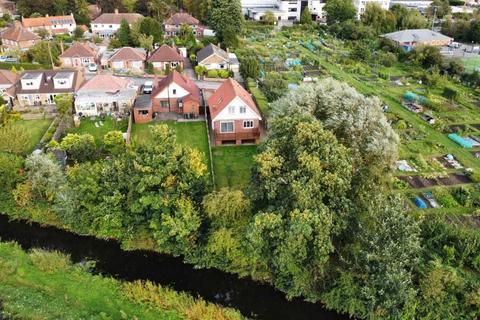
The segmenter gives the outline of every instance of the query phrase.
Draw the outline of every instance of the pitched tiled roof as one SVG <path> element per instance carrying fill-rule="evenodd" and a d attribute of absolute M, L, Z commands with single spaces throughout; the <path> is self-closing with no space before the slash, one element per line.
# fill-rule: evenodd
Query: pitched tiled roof
<path fill-rule="evenodd" d="M 10 71 L 6 70 L 1 70 L 0 68 L 0 85 L 10 85 L 15 83 L 18 77 L 18 75 Z"/>
<path fill-rule="evenodd" d="M 131 86 L 131 82 L 129 79 L 115 76 L 106 74 L 104 75 L 97 75 L 82 85 L 78 92 L 95 91 L 110 92 L 114 92 L 126 89 Z"/>
<path fill-rule="evenodd" d="M 184 60 L 182 56 L 178 53 L 176 49 L 164 44 L 159 48 L 155 51 L 153 53 L 148 60 L 148 62 L 169 62 L 182 61 Z"/>
<path fill-rule="evenodd" d="M 168 19 L 166 20 L 165 24 L 168 25 L 179 25 L 184 24 L 193 25 L 197 25 L 199 24 L 199 20 L 190 15 L 191 14 L 181 12 L 183 13 L 177 13 L 173 15 Z"/>
<path fill-rule="evenodd" d="M 200 63 L 204 60 L 213 55 L 217 55 L 224 59 L 226 61 L 228 61 L 229 57 L 228 58 L 228 53 L 219 47 L 213 44 L 209 44 L 204 48 L 197 52 L 197 59 L 198 63 Z"/>
<path fill-rule="evenodd" d="M 20 94 L 24 93 L 28 94 L 35 93 L 73 93 L 80 87 L 83 82 L 83 78 L 77 70 L 63 70 L 59 71 L 51 70 L 33 70 L 22 73 L 15 85 L 16 94 Z M 34 75 L 41 74 L 41 83 L 40 88 L 31 90 L 25 90 L 22 88 L 20 79 L 27 74 Z M 58 74 L 68 74 L 73 72 L 73 84 L 71 88 L 55 88 L 52 79 Z"/>
<path fill-rule="evenodd" d="M 27 28 L 32 27 L 47 27 L 55 25 L 68 24 L 75 24 L 74 16 L 70 15 L 66 15 L 68 16 L 51 16 L 45 17 L 27 18 L 23 18 L 22 21 L 22 25 Z"/>
<path fill-rule="evenodd" d="M 76 42 L 66 50 L 60 55 L 60 58 L 84 57 L 95 57 L 96 55 L 93 49 L 87 44 L 82 43 L 78 42 Z"/>
<path fill-rule="evenodd" d="M 124 18 L 129 24 L 133 24 L 135 22 L 139 19 L 144 18 L 141 14 L 135 13 L 103 13 L 91 23 L 94 24 L 121 24 L 121 22 Z"/>
<path fill-rule="evenodd" d="M 19 25 L 14 25 L 14 26 L 7 28 L 3 33 L 2 31 L 1 38 L 3 39 L 7 39 L 13 41 L 19 42 L 22 41 L 39 40 L 41 39 L 38 35 Z"/>
<path fill-rule="evenodd" d="M 192 80 L 185 76 L 175 70 L 166 77 L 161 80 L 155 88 L 152 93 L 152 97 L 155 97 L 166 88 L 170 85 L 174 83 L 180 86 L 191 94 L 183 99 L 190 98 L 200 103 L 200 90 L 196 84 Z"/>
<path fill-rule="evenodd" d="M 140 51 L 130 47 L 123 47 L 117 51 L 110 57 L 109 61 L 123 61 L 127 60 L 134 61 L 145 61 L 146 57 L 144 53 L 140 52 Z"/>
<path fill-rule="evenodd" d="M 251 96 L 238 82 L 230 78 L 223 82 L 223 83 L 208 100 L 208 105 L 210 110 L 211 118 L 215 119 L 218 114 L 233 100 L 238 97 L 246 104 L 260 117 L 262 117 L 254 101 Z"/>

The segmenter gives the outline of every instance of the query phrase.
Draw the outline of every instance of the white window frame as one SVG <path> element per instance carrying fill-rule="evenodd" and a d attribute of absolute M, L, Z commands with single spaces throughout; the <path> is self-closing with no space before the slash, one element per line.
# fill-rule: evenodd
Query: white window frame
<path fill-rule="evenodd" d="M 220 122 L 220 133 L 235 133 L 235 122 L 233 121 L 224 121 Z M 223 124 L 232 124 L 232 131 L 224 131 L 222 127 Z"/>
<path fill-rule="evenodd" d="M 246 114 L 247 109 L 246 106 L 240 106 L 239 109 L 240 114 Z"/>
<path fill-rule="evenodd" d="M 229 106 L 228 109 L 228 113 L 231 114 L 235 114 L 235 106 Z"/>
<path fill-rule="evenodd" d="M 243 128 L 246 129 L 253 129 L 255 127 L 255 123 L 254 120 L 243 120 Z M 251 126 L 246 126 L 247 124 L 250 125 L 251 123 Z"/>

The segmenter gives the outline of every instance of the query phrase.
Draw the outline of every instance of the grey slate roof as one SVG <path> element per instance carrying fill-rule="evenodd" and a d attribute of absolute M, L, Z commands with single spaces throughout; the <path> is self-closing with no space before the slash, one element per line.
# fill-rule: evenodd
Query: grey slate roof
<path fill-rule="evenodd" d="M 399 43 L 407 43 L 416 42 L 418 43 L 435 41 L 442 40 L 452 40 L 454 39 L 437 32 L 427 29 L 408 29 L 381 35 L 384 37 Z"/>
<path fill-rule="evenodd" d="M 228 53 L 219 47 L 213 44 L 209 44 L 204 48 L 197 52 L 197 62 L 200 63 L 209 57 L 215 54 L 227 61 L 229 60 Z"/>

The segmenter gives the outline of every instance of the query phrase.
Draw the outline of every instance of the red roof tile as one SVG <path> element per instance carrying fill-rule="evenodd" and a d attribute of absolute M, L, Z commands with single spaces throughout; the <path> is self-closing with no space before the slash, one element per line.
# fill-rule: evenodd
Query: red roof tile
<path fill-rule="evenodd" d="M 152 97 L 156 96 L 166 88 L 173 83 L 177 84 L 190 93 L 191 94 L 183 98 L 186 99 L 191 99 L 200 103 L 200 90 L 196 84 L 192 80 L 185 76 L 175 70 L 166 77 L 161 80 L 160 81 L 152 93 Z"/>
<path fill-rule="evenodd" d="M 90 24 L 121 24 L 121 21 L 125 19 L 129 24 L 132 24 L 138 20 L 143 18 L 145 17 L 140 14 L 136 13 L 103 13 Z"/>
<path fill-rule="evenodd" d="M 179 25 L 184 24 L 193 25 L 197 25 L 199 24 L 199 20 L 190 15 L 190 14 L 182 12 L 183 13 L 177 13 L 173 15 L 168 19 L 166 20 L 165 24 L 168 25 Z"/>
<path fill-rule="evenodd" d="M 140 51 L 130 47 L 123 47 L 117 51 L 110 57 L 109 61 L 124 61 L 128 60 L 133 61 L 145 61 L 146 57 L 144 53 L 140 52 Z"/>
<path fill-rule="evenodd" d="M 45 17 L 27 18 L 23 18 L 22 21 L 22 25 L 27 28 L 32 27 L 46 27 L 51 26 L 57 24 L 75 24 L 75 21 L 72 15 L 68 15 L 66 16 L 51 16 Z"/>
<path fill-rule="evenodd" d="M 1 35 L 1 39 L 6 39 L 17 42 L 24 41 L 36 40 L 40 40 L 41 39 L 38 35 L 19 25 L 14 25 L 14 26 L 7 28 Z"/>
<path fill-rule="evenodd" d="M 153 52 L 153 53 L 148 60 L 148 62 L 168 62 L 183 61 L 184 59 L 177 51 L 176 49 L 164 44 L 159 48 Z"/>
<path fill-rule="evenodd" d="M 60 58 L 84 57 L 95 57 L 96 55 L 95 51 L 87 44 L 82 43 L 78 42 L 76 42 L 66 50 L 60 55 Z"/>
<path fill-rule="evenodd" d="M 256 113 L 261 116 L 259 111 L 254 101 L 251 96 L 238 82 L 230 78 L 223 82 L 223 83 L 208 100 L 208 105 L 210 110 L 211 118 L 215 119 L 218 114 L 232 101 L 237 97 L 239 97 L 246 104 Z"/>

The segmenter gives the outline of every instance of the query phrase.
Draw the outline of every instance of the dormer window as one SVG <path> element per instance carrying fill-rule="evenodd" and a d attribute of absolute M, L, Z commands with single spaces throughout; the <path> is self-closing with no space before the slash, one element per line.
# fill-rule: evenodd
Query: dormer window
<path fill-rule="evenodd" d="M 241 106 L 240 108 L 240 112 L 241 114 L 245 114 L 246 112 L 246 107 L 245 106 Z"/>

